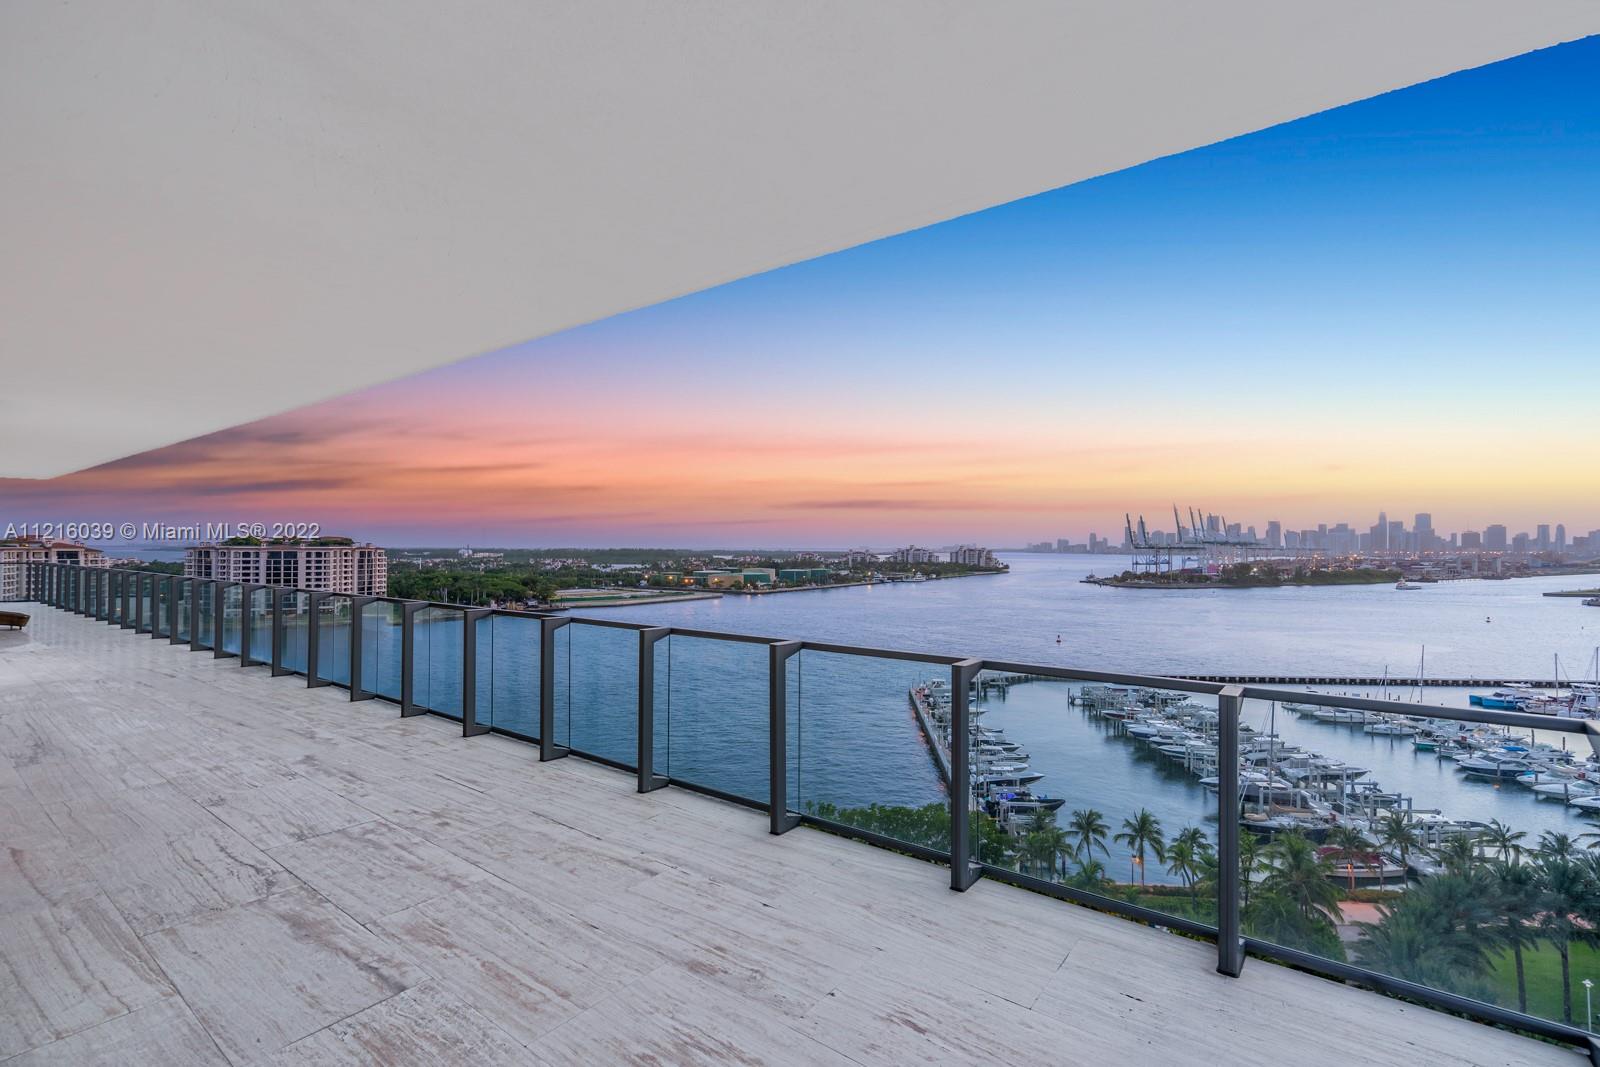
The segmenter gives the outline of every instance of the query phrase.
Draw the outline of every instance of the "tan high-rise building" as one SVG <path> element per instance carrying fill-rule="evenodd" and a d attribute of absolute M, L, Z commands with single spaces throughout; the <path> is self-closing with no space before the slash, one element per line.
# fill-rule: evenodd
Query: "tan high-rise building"
<path fill-rule="evenodd" d="M 102 550 L 73 542 L 34 538 L 13 538 L 0 541 L 0 600 L 17 600 L 26 592 L 26 568 L 15 564 L 42 562 L 97 567 L 108 567 L 108 561 Z"/>
<path fill-rule="evenodd" d="M 310 541 L 251 543 L 212 542 L 187 548 L 185 554 L 185 576 L 234 582 L 280 586 L 353 595 L 387 595 L 387 563 L 385 549 L 369 544 L 357 544 L 345 538 L 323 538 Z"/>

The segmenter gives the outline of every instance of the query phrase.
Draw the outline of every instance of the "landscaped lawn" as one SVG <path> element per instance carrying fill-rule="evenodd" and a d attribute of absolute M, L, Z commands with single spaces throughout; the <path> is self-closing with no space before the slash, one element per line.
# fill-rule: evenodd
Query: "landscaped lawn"
<path fill-rule="evenodd" d="M 1529 1013 L 1555 1020 L 1562 1019 L 1560 961 L 1558 952 L 1542 943 L 1537 951 L 1524 951 L 1524 959 Z M 1594 1002 L 1596 1014 L 1600 1016 L 1600 949 L 1575 943 L 1570 952 L 1573 1013 L 1574 1024 L 1582 1027 L 1585 1006 L 1583 979 L 1588 978 L 1596 982 Z M 1502 951 L 1491 956 L 1496 968 L 1490 977 L 1499 992 L 1499 1003 L 1514 1010 L 1517 1006 L 1514 962 L 1510 951 Z"/>

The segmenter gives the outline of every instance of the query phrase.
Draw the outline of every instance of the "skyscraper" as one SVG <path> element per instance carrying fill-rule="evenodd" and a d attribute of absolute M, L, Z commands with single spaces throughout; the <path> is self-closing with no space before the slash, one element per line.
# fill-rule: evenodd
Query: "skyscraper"
<path fill-rule="evenodd" d="M 1501 524 L 1493 524 L 1486 527 L 1483 533 L 1482 543 L 1485 549 L 1493 551 L 1504 551 L 1507 547 L 1507 528 Z"/>
<path fill-rule="evenodd" d="M 1389 525 L 1385 511 L 1380 511 L 1376 525 L 1372 530 L 1372 548 L 1376 551 L 1387 551 L 1389 547 Z"/>
<path fill-rule="evenodd" d="M 1266 528 L 1266 547 L 1273 549 L 1283 548 L 1282 526 L 1278 520 L 1270 520 Z"/>
<path fill-rule="evenodd" d="M 1432 525 L 1431 513 L 1419 513 L 1415 514 L 1413 534 L 1415 551 L 1426 551 L 1436 547 L 1434 542 L 1435 536 Z"/>
<path fill-rule="evenodd" d="M 1538 551 L 1548 551 L 1551 546 L 1551 529 L 1550 524 L 1537 524 L 1535 538 L 1535 545 Z"/>

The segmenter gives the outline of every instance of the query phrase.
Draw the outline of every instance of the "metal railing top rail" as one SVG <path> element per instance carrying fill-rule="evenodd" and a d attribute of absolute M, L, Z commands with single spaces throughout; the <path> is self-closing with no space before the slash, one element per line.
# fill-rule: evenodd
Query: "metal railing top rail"
<path fill-rule="evenodd" d="M 1534 729 L 1573 733 L 1590 733 L 1590 728 L 1585 724 L 1593 720 L 1473 707 L 1467 708 L 1384 699 L 1333 695 L 1252 685 L 1238 686 L 1244 699 L 1305 704 L 1427 718 L 1438 718 L 1523 729 Z"/>
<path fill-rule="evenodd" d="M 1162 676 L 1058 666 L 994 659 L 981 659 L 981 670 L 1030 675 L 1055 679 L 1168 690 L 1215 697 L 1226 691 L 1237 690 L 1243 699 L 1298 703 L 1419 717 L 1436 718 L 1521 729 L 1576 733 L 1592 733 L 1587 720 L 1492 709 L 1455 707 L 1365 697 L 1345 696 L 1248 684 L 1234 685 Z M 580 616 L 562 612 L 542 612 L 503 608 L 476 609 L 471 605 L 373 595 L 368 602 L 381 602 L 461 612 L 483 609 L 491 614 L 534 619 L 559 618 L 571 624 L 635 630 L 661 630 L 672 636 L 762 644 L 794 643 L 801 650 L 946 665 L 968 662 L 970 658 L 945 654 L 784 638 Z M 226 586 L 247 586 L 253 584 L 214 578 L 194 578 L 133 568 L 89 568 L 103 572 L 122 574 L 149 574 Z M 279 586 L 283 593 L 329 597 L 353 598 L 360 595 Z M 44 562 L 45 566 L 78 568 L 82 565 Z M 23 566 L 42 561 L 16 561 L 8 565 Z"/>
<path fill-rule="evenodd" d="M 1147 675 L 1079 668 L 1050 666 L 1002 660 L 984 660 L 982 669 L 987 671 L 1044 677 L 1057 680 L 1094 682 L 1120 686 L 1169 690 L 1208 696 L 1219 696 L 1229 687 L 1220 683 L 1199 682 L 1154 675 Z"/>
<path fill-rule="evenodd" d="M 562 618 L 572 625 L 643 631 L 657 628 L 650 624 L 610 619 L 600 619 L 583 616 L 576 616 L 557 613 L 545 612 L 541 613 L 531 613 L 537 618 Z"/>

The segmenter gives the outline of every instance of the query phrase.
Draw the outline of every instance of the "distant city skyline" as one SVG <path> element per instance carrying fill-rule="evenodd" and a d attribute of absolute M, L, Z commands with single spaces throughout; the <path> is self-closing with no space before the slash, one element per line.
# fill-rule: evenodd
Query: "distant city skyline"
<path fill-rule="evenodd" d="M 1298 525 L 1273 518 L 1260 523 L 1233 520 L 1227 515 L 1184 508 L 1175 516 L 1177 531 L 1149 518 L 1146 513 L 1129 513 L 1117 537 L 1099 539 L 1115 547 L 1129 543 L 1129 539 L 1165 543 L 1180 537 L 1194 540 L 1197 526 L 1205 537 L 1258 541 L 1269 548 L 1302 549 L 1337 552 L 1412 553 L 1453 550 L 1495 552 L 1545 552 L 1588 551 L 1600 556 L 1600 525 L 1591 528 L 1571 527 L 1560 521 L 1536 523 L 1523 531 L 1508 523 L 1489 523 L 1480 528 L 1450 530 L 1436 524 L 1433 512 L 1413 512 L 1405 517 L 1392 517 L 1386 509 L 1377 510 L 1375 521 L 1367 525 L 1347 519 Z M 1024 547 L 1034 550 L 1066 550 L 1071 536 L 1045 541 L 1028 541 Z M 1091 531 L 1080 543 L 1087 545 L 1099 532 Z"/>
<path fill-rule="evenodd" d="M 1210 510 L 1306 530 L 1334 515 L 1360 531 L 1376 522 L 1372 501 L 1427 500 L 1438 529 L 1528 529 L 1562 520 L 1573 533 L 1600 527 L 1594 463 L 1600 430 L 1574 403 L 1598 377 L 1600 268 L 1600 36 L 1463 73 L 658 305 L 49 482 L 0 481 L 0 525 L 7 521 L 304 521 L 388 545 L 602 546 L 1022 544 L 1049 536 L 1121 538 L 1123 513 L 1146 501 L 1202 500 Z"/>

